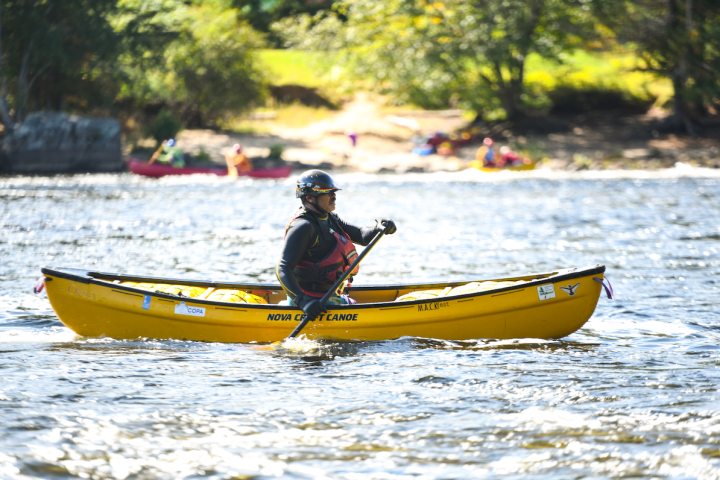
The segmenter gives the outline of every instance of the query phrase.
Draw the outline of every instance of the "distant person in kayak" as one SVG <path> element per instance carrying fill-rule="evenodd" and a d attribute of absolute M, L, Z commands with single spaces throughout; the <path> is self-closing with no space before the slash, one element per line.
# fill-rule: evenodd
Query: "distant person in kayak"
<path fill-rule="evenodd" d="M 519 154 L 511 149 L 507 146 L 504 146 L 499 149 L 500 157 L 500 161 L 499 166 L 508 167 L 517 167 L 525 165 L 532 165 L 532 160 L 527 157 L 521 158 Z"/>
<path fill-rule="evenodd" d="M 225 157 L 228 169 L 228 176 L 235 178 L 241 173 L 249 171 L 253 169 L 251 160 L 242 153 L 242 145 L 238 142 L 225 153 Z"/>
<path fill-rule="evenodd" d="M 150 165 L 155 162 L 168 164 L 174 167 L 181 168 L 185 166 L 184 156 L 181 149 L 176 146 L 176 142 L 173 138 L 163 142 L 160 147 L 152 156 L 149 162 Z"/>
<path fill-rule="evenodd" d="M 299 306 L 308 317 L 313 318 L 326 311 L 320 300 L 358 256 L 352 243 L 367 246 L 380 230 L 378 225 L 362 228 L 346 222 L 333 213 L 336 208 L 336 191 L 340 190 L 327 172 L 319 170 L 308 170 L 298 177 L 296 188 L 296 197 L 301 199 L 302 205 L 290 218 L 286 226 L 285 240 L 276 271 L 277 276 L 288 297 L 288 305 Z M 349 304 L 355 302 L 342 292 L 342 288 L 328 299 L 328 304 Z M 385 227 L 385 234 L 393 234 L 397 230 L 394 222 L 388 218 L 383 218 L 379 223 Z"/>
<path fill-rule="evenodd" d="M 500 166 L 509 167 L 518 166 L 523 165 L 524 161 L 530 159 L 521 159 L 518 153 L 512 150 L 508 146 L 504 146 L 499 149 L 500 157 Z"/>
<path fill-rule="evenodd" d="M 476 154 L 476 161 L 481 162 L 483 166 L 489 167 L 493 167 L 497 166 L 497 159 L 493 147 L 494 143 L 491 138 L 488 137 L 483 140 L 483 144 L 478 150 Z"/>

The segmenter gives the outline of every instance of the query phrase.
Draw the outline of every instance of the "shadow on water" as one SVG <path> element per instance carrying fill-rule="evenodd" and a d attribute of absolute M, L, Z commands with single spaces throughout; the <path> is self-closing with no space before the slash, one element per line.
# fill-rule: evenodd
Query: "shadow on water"
<path fill-rule="evenodd" d="M 12 327 L 33 327 L 37 328 L 50 327 L 62 327 L 63 325 L 56 315 L 51 314 L 49 315 L 32 315 L 24 314 L 22 315 L 13 315 L 13 319 L 3 322 L 3 326 Z"/>
<path fill-rule="evenodd" d="M 572 341 L 533 339 L 514 339 L 506 340 L 484 339 L 461 341 L 452 341 L 417 338 L 412 339 L 414 348 L 419 349 L 451 350 L 456 351 L 485 351 L 502 350 L 525 351 L 536 351 L 541 350 L 555 352 L 564 352 L 593 351 L 597 347 L 601 345 L 600 343 L 583 343 Z"/>
<path fill-rule="evenodd" d="M 92 352 L 107 355 L 145 355 L 150 354 L 154 355 L 163 354 L 163 360 L 185 360 L 191 358 L 184 355 L 210 353 L 228 346 L 230 344 L 221 344 L 180 340 L 159 340 L 144 338 L 129 340 L 120 340 L 107 337 L 87 337 L 77 336 L 75 340 L 68 342 L 58 342 L 46 350 L 63 353 L 75 352 L 82 353 Z M 218 348 L 219 344 L 223 346 Z"/>
<path fill-rule="evenodd" d="M 283 342 L 265 345 L 256 347 L 257 349 L 271 352 L 274 357 L 299 360 L 315 366 L 321 366 L 323 361 L 332 361 L 338 358 L 358 357 L 377 350 L 379 344 L 388 342 L 342 341 L 321 339 L 315 340 L 302 339 L 296 339 L 284 340 Z"/>

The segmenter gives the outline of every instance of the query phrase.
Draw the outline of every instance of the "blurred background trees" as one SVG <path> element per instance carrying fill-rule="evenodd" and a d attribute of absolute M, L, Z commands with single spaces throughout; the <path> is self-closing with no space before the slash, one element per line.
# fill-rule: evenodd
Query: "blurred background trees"
<path fill-rule="evenodd" d="M 465 108 L 484 110 L 501 107 L 509 119 L 520 117 L 533 102 L 525 90 L 525 61 L 532 52 L 557 61 L 561 53 L 580 47 L 584 39 L 592 35 L 592 22 L 582 2 L 562 0 L 493 0 L 478 2 L 451 0 L 432 2 L 409 0 L 388 0 L 382 3 L 371 0 L 344 0 L 336 4 L 335 13 L 286 19 L 276 25 L 276 31 L 285 33 L 289 45 L 313 50 L 329 49 L 338 51 L 352 76 L 370 81 L 374 87 L 398 99 L 428 108 L 440 108 L 461 102 Z"/>
<path fill-rule="evenodd" d="M 306 14 L 284 19 L 275 25 L 275 31 L 285 37 L 288 47 L 336 52 L 347 76 L 363 81 L 401 101 L 429 108 L 458 105 L 481 112 L 502 109 L 505 118 L 519 119 L 530 110 L 548 110 L 547 89 L 529 88 L 526 73 L 526 62 L 532 55 L 561 66 L 573 51 L 634 51 L 637 59 L 633 69 L 673 80 L 673 122 L 692 133 L 692 116 L 716 112 L 720 95 L 720 71 L 718 61 L 720 34 L 720 3 L 715 0 L 489 0 L 469 2 L 460 0 L 431 1 L 413 0 L 339 0 L 331 13 L 324 11 L 312 16 Z M 594 91 L 606 96 L 609 81 L 593 85 L 574 85 L 585 95 Z M 566 90 L 570 87 L 561 80 L 553 83 Z M 642 104 L 647 99 L 641 98 L 629 103 Z"/>
<path fill-rule="evenodd" d="M 110 20 L 116 31 L 122 32 L 125 47 L 120 55 L 116 78 L 119 90 L 115 98 L 135 106 L 154 105 L 172 108 L 188 127 L 213 126 L 227 114 L 243 111 L 262 99 L 264 79 L 255 59 L 256 52 L 265 45 L 263 36 L 242 19 L 239 11 L 223 1 L 186 2 L 179 0 L 164 0 L 158 4 L 139 0 L 124 0 L 118 3 L 121 8 Z"/>
<path fill-rule="evenodd" d="M 38 0 L 0 2 L 0 105 L 4 127 L 10 130 L 16 122 L 21 122 L 29 111 L 44 109 L 59 110 L 65 102 L 81 106 L 104 102 L 104 85 L 94 81 L 94 75 L 105 68 L 118 53 L 119 38 L 105 18 L 115 9 L 115 0 L 71 0 L 59 2 L 50 2 Z"/>
<path fill-rule="evenodd" d="M 176 117 L 187 127 L 211 127 L 228 125 L 228 119 L 264 104 L 269 86 L 280 82 L 278 72 L 294 68 L 288 62 L 268 68 L 268 48 L 280 46 L 322 54 L 325 75 L 336 83 L 356 89 L 371 89 L 388 95 L 395 103 L 433 109 L 459 108 L 491 118 L 521 119 L 529 113 L 547 113 L 558 98 L 572 99 L 574 90 L 590 93 L 594 90 L 625 88 L 607 78 L 574 78 L 570 67 L 579 60 L 604 52 L 628 64 L 625 71 L 629 77 L 640 71 L 671 83 L 672 95 L 658 104 L 673 109 L 668 125 L 693 133 L 706 115 L 716 115 L 720 106 L 720 3 L 716 0 L 464 0 L 153 0 L 0 0 L 0 112 L 7 133 L 31 111 L 46 110 L 142 117 L 149 123 L 161 110 Z M 639 87 L 622 95 L 643 96 L 642 103 L 660 96 Z"/>
<path fill-rule="evenodd" d="M 632 1 L 598 0 L 594 6 L 598 19 L 613 29 L 620 41 L 633 47 L 639 58 L 638 68 L 671 79 L 674 93 L 672 104 L 673 115 L 669 121 L 671 125 L 680 126 L 690 133 L 695 132 L 697 119 L 715 109 L 720 97 L 720 2 L 716 0 L 636 0 Z"/>
<path fill-rule="evenodd" d="M 16 122 L 21 122 L 30 110 L 62 110 L 86 113 L 97 111 L 116 114 L 118 109 L 169 108 L 189 126 L 212 125 L 225 114 L 245 110 L 262 99 L 264 79 L 261 71 L 256 67 L 255 54 L 265 43 L 263 34 L 252 28 L 230 1 L 136 0 L 30 0 L 21 2 L 0 0 L 0 103 L 4 125 L 10 130 Z"/>

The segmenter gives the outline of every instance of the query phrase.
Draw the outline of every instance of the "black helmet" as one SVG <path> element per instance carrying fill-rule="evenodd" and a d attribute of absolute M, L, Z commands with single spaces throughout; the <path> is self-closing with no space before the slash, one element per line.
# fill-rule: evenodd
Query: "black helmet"
<path fill-rule="evenodd" d="M 308 170 L 300 175 L 297 180 L 296 191 L 296 198 L 302 198 L 309 195 L 316 197 L 322 194 L 330 193 L 340 190 L 335 184 L 331 176 L 325 172 L 320 170 Z"/>

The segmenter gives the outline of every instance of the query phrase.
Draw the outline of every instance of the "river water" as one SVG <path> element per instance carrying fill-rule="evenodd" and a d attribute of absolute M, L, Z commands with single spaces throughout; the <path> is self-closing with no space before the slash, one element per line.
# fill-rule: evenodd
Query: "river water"
<path fill-rule="evenodd" d="M 362 226 L 387 215 L 397 221 L 398 233 L 382 239 L 364 262 L 356 284 L 477 279 L 604 263 L 617 298 L 602 297 L 592 318 L 580 331 L 560 340 L 471 341 L 455 342 L 407 337 L 389 341 L 357 343 L 300 342 L 286 347 L 140 339 L 131 341 L 77 337 L 56 318 L 45 295 L 30 292 L 42 266 L 89 267 L 94 270 L 186 278 L 275 283 L 274 270 L 287 217 L 297 205 L 293 182 L 249 181 L 200 176 L 150 181 L 127 174 L 0 178 L 0 478 L 189 479 L 459 479 L 504 476 L 511 478 L 720 478 L 720 175 L 715 171 L 681 167 L 661 172 L 514 173 L 492 174 L 472 172 L 376 176 L 338 173 L 338 214 Z"/>

